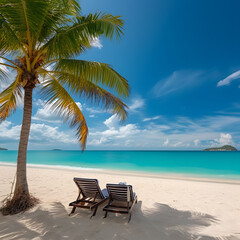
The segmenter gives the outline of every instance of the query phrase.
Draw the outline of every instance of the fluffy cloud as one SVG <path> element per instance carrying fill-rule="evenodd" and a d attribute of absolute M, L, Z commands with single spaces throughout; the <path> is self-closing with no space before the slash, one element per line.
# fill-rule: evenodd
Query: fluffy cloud
<path fill-rule="evenodd" d="M 56 115 L 51 109 L 51 105 L 47 105 L 46 102 L 39 99 L 40 100 L 36 101 L 35 105 L 39 107 L 36 113 L 32 118 L 33 120 L 40 121 L 44 121 L 54 123 L 60 123 L 62 122 L 59 116 Z M 80 102 L 76 102 L 77 106 L 79 107 L 82 112 L 83 108 Z"/>
<path fill-rule="evenodd" d="M 229 144 L 236 146 L 240 146 L 240 138 L 238 133 L 231 130 L 233 125 L 238 129 L 240 128 L 240 116 L 225 116 L 219 115 L 214 117 L 210 116 L 195 120 L 184 117 L 179 117 L 171 119 L 160 118 L 159 123 L 153 122 L 142 122 L 141 125 L 133 123 L 122 125 L 118 120 L 115 114 L 102 122 L 102 127 L 100 124 L 97 129 L 89 128 L 89 134 L 87 147 L 90 149 L 201 149 L 213 146 L 219 146 Z M 64 148 L 74 149 L 78 148 L 76 139 L 73 132 L 69 130 L 62 131 L 59 126 L 50 126 L 45 123 L 33 123 L 31 127 L 30 138 L 30 147 L 35 149 L 57 148 L 63 147 Z M 0 129 L 0 141 L 2 145 L 13 142 L 18 143 L 21 125 L 14 125 L 9 121 L 1 122 Z"/>
<path fill-rule="evenodd" d="M 224 79 L 220 81 L 217 83 L 217 87 L 228 85 L 233 81 L 240 78 L 240 70 L 239 70 L 235 72 L 230 75 Z"/>
<path fill-rule="evenodd" d="M 232 124 L 240 127 L 240 117 L 219 116 L 213 117 L 206 117 L 194 121 L 185 117 L 179 117 L 171 121 L 168 119 L 161 118 L 162 124 L 151 123 L 141 127 L 136 124 L 127 124 L 124 126 L 120 125 L 115 116 L 112 116 L 104 121 L 104 125 L 108 128 L 105 130 L 94 130 L 90 129 L 90 133 L 88 146 L 92 147 L 101 145 L 101 148 L 132 149 L 201 149 L 212 146 L 219 146 L 227 144 L 237 145 L 235 144 L 240 141 L 239 137 L 235 136 L 234 140 L 231 132 Z M 223 130 L 225 132 L 219 132 Z"/>
<path fill-rule="evenodd" d="M 32 118 L 33 120 L 40 121 L 45 121 L 55 123 L 60 123 L 61 121 L 58 116 L 51 111 L 49 106 L 43 106 L 42 108 L 38 109 L 36 113 Z"/>
<path fill-rule="evenodd" d="M 38 124 L 34 123 L 31 125 L 29 143 L 33 146 L 39 146 L 42 148 L 50 146 L 56 146 L 68 144 L 76 144 L 77 142 L 76 138 L 73 137 L 74 133 L 70 132 L 62 131 L 57 127 L 53 127 L 46 124 Z M 16 144 L 14 145 L 18 144 L 19 138 L 20 137 L 21 125 L 12 125 L 14 124 L 8 121 L 4 121 L 0 126 L 0 142 L 10 142 Z"/>
<path fill-rule="evenodd" d="M 9 121 L 5 121 L 0 124 L 0 139 L 3 140 L 18 140 L 20 135 L 21 125 L 15 125 L 15 126 Z"/>
<path fill-rule="evenodd" d="M 136 124 L 128 124 L 124 126 L 120 125 L 116 115 L 114 115 L 104 121 L 104 124 L 107 128 L 107 130 L 101 131 L 90 131 L 88 144 L 91 145 L 97 145 L 104 144 L 116 146 L 118 143 L 117 139 L 126 139 L 131 136 L 133 136 L 139 132 L 138 128 L 137 128 Z M 128 143 L 126 142 L 123 144 L 125 145 Z"/>
<path fill-rule="evenodd" d="M 94 37 L 91 41 L 90 43 L 92 47 L 97 47 L 95 48 L 101 49 L 103 46 L 101 43 L 100 39 L 98 37 Z"/>
<path fill-rule="evenodd" d="M 119 120 L 117 119 L 117 115 L 115 114 L 113 115 L 104 121 L 104 123 L 109 129 L 113 129 L 117 127 L 119 124 Z"/>
<path fill-rule="evenodd" d="M 233 143 L 231 134 L 227 133 L 228 134 L 221 133 L 221 134 L 219 139 L 215 139 L 215 141 L 221 145 L 228 145 Z"/>
<path fill-rule="evenodd" d="M 31 127 L 30 137 L 30 141 L 34 142 L 35 141 L 41 141 L 39 142 L 45 141 L 45 143 L 55 143 L 53 144 L 60 143 L 66 143 L 64 144 L 76 143 L 76 140 L 72 135 L 62 131 L 60 131 L 58 127 L 54 127 L 44 124 L 32 124 Z"/>

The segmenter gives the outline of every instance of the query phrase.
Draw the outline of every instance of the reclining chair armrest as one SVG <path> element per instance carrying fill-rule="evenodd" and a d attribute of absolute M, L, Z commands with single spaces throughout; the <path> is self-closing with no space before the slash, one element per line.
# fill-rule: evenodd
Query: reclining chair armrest
<path fill-rule="evenodd" d="M 129 213 L 131 213 L 133 208 L 137 201 L 137 194 L 134 199 L 131 207 L 129 211 Z"/>
<path fill-rule="evenodd" d="M 90 209 L 93 209 L 97 207 L 109 199 L 109 197 L 106 198 L 99 202 L 92 205 Z"/>

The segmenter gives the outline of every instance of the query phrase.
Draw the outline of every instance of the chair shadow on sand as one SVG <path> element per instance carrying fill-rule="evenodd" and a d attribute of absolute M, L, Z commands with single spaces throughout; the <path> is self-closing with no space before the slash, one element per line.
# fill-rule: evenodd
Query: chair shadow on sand
<path fill-rule="evenodd" d="M 58 239 L 105 240 L 113 239 L 116 240 L 128 239 L 133 240 L 159 240 L 191 240 L 195 239 L 202 240 L 211 240 L 218 239 L 237 240 L 237 238 L 229 236 L 229 237 L 220 236 L 216 238 L 208 236 L 201 235 L 197 233 L 199 229 L 203 229 L 213 224 L 217 224 L 217 220 L 212 216 L 205 214 L 196 213 L 188 211 L 182 211 L 172 208 L 165 204 L 155 203 L 155 209 L 146 210 L 142 211 L 142 203 L 140 200 L 133 211 L 132 221 L 128 224 L 126 215 L 121 215 L 109 214 L 108 219 L 103 219 L 103 212 L 100 207 L 95 218 L 90 219 L 91 212 L 80 209 L 70 217 L 68 215 L 70 208 L 66 208 L 62 203 L 58 202 L 53 203 L 51 207 L 47 210 L 43 209 L 39 206 L 30 211 L 13 216 L 0 216 L 0 240 L 21 239 L 45 240 Z"/>

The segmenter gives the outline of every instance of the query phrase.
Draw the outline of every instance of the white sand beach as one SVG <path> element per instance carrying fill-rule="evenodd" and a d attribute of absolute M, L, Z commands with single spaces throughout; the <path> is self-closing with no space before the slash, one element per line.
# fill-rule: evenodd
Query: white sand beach
<path fill-rule="evenodd" d="M 226 239 L 231 240 L 240 239 L 240 181 L 219 181 L 203 179 L 198 179 L 167 175 L 151 176 L 119 172 L 88 171 L 84 170 L 81 171 L 45 168 L 38 168 L 28 167 L 28 177 L 30 192 L 40 199 L 41 203 L 27 212 L 11 216 L 0 216 L 0 239 L 32 239 L 36 240 L 45 239 L 74 239 L 89 240 L 128 239 L 135 240 L 159 239 L 163 240 L 212 239 Z M 103 212 L 101 206 L 98 210 L 96 216 L 90 219 L 91 214 L 89 210 L 77 209 L 75 213 L 69 217 L 68 213 L 72 210 L 67 204 L 76 199 L 78 191 L 73 181 L 73 177 L 97 178 L 102 188 L 108 183 L 125 182 L 132 185 L 138 196 L 138 202 L 134 209 L 131 222 L 127 223 L 127 215 L 116 215 L 110 212 L 107 218 L 103 219 Z M 0 166 L 0 201 L 2 201 L 10 191 L 16 168 L 12 166 Z"/>

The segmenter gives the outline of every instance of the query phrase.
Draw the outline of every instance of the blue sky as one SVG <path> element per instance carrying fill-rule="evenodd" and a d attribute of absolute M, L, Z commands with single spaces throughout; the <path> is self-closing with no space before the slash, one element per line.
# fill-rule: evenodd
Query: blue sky
<path fill-rule="evenodd" d="M 225 144 L 231 144 L 240 149 L 240 28 L 240 2 L 236 0 L 227 1 L 205 0 L 163 0 L 135 1 L 123 0 L 119 1 L 105 0 L 81 0 L 83 14 L 100 11 L 122 16 L 125 22 L 125 34 L 121 41 L 111 41 L 101 38 L 96 41 L 93 48 L 78 58 L 109 63 L 128 80 L 131 88 L 130 98 L 126 101 L 129 107 L 129 116 L 126 122 L 120 124 L 115 117 L 96 106 L 90 104 L 83 99 L 75 98 L 84 113 L 90 130 L 87 149 L 148 149 L 160 150 L 177 149 L 200 149 L 210 146 L 219 146 Z M 80 149 L 75 138 L 74 131 L 49 112 L 35 90 L 34 100 L 33 117 L 30 139 L 29 149 L 50 149 L 54 148 L 71 149 Z M 12 116 L 0 125 L 0 146 L 17 149 L 22 115 L 21 105 L 19 110 Z"/>

